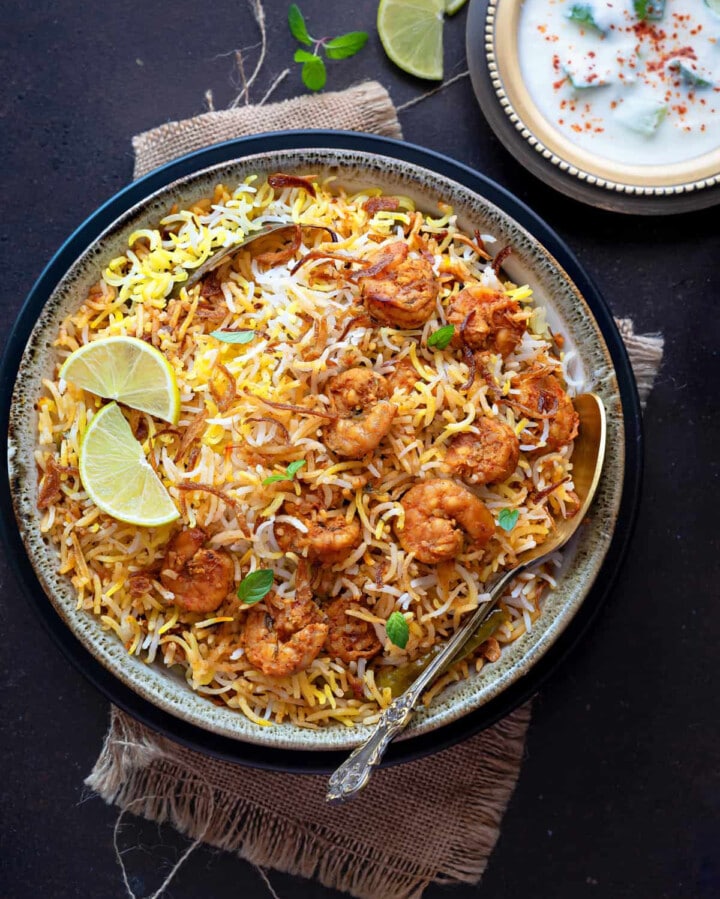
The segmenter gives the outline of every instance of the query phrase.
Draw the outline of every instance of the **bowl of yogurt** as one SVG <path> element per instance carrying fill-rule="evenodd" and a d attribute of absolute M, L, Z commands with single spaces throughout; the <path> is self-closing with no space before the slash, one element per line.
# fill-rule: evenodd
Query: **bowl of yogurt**
<path fill-rule="evenodd" d="M 658 198 L 694 195 L 701 206 L 720 201 L 720 48 L 720 0 L 489 0 L 484 4 L 486 65 L 495 111 L 488 117 L 493 126 L 502 118 L 499 134 L 506 144 L 524 142 L 524 159 L 537 174 L 556 168 L 552 177 L 564 179 L 567 193 L 573 193 L 568 181 L 580 183 L 595 197 L 606 193 L 596 204 L 614 207 L 607 194 L 628 198 Z M 515 133 L 508 140 L 508 125 Z"/>

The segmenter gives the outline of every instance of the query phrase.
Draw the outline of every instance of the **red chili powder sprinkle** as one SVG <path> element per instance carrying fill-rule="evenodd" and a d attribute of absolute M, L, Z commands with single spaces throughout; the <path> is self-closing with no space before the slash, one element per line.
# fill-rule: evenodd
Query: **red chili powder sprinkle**
<path fill-rule="evenodd" d="M 646 69 L 650 72 L 662 71 L 665 67 L 668 61 L 674 58 L 679 57 L 687 58 L 693 60 L 698 59 L 693 48 L 688 46 L 679 49 L 675 51 L 662 54 L 658 59 L 648 61 Z"/>

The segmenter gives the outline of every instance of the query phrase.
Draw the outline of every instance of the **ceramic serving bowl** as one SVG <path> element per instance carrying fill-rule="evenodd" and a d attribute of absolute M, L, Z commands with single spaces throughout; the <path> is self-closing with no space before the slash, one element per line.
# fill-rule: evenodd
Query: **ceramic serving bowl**
<path fill-rule="evenodd" d="M 436 213 L 438 200 L 453 205 L 462 227 L 471 234 L 475 227 L 498 238 L 497 248 L 512 245 L 513 251 L 504 268 L 516 284 L 530 283 L 538 302 L 547 307 L 550 328 L 567 336 L 566 352 L 575 352 L 573 376 L 581 376 L 602 398 L 609 413 L 608 456 L 592 514 L 572 547 L 567 550 L 557 589 L 545 595 L 543 614 L 530 632 L 505 649 L 499 662 L 486 665 L 481 672 L 445 690 L 428 708 L 419 710 L 404 739 L 440 728 L 489 702 L 525 675 L 546 653 L 580 609 L 606 556 L 619 510 L 624 476 L 624 422 L 616 374 L 603 335 L 581 293 L 557 261 L 531 234 L 499 208 L 461 184 L 418 165 L 365 151 L 317 148 L 308 150 L 277 150 L 217 164 L 176 180 L 146 197 L 114 221 L 77 258 L 54 289 L 37 320 L 21 360 L 10 407 L 8 459 L 12 498 L 18 527 L 28 555 L 48 599 L 77 639 L 112 675 L 156 707 L 206 731 L 241 741 L 292 750 L 333 750 L 349 748 L 367 736 L 367 728 L 349 728 L 339 725 L 314 732 L 284 724 L 263 728 L 191 691 L 184 680 L 165 668 L 128 655 L 120 641 L 90 613 L 76 610 L 72 586 L 58 571 L 56 550 L 41 535 L 37 500 L 37 474 L 34 458 L 36 427 L 35 401 L 41 392 L 41 379 L 50 376 L 57 361 L 52 345 L 59 323 L 80 303 L 108 260 L 122 253 L 133 230 L 154 226 L 173 203 L 183 207 L 209 194 L 217 182 L 233 185 L 253 173 L 263 176 L 278 171 L 333 175 L 338 183 L 351 189 L 370 185 L 411 196 L 421 209 Z"/>

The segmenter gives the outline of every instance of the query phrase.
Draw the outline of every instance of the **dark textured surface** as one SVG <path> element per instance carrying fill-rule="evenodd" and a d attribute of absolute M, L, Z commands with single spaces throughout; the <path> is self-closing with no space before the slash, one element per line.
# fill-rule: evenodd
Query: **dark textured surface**
<path fill-rule="evenodd" d="M 406 137 L 478 168 L 516 193 L 547 219 L 578 254 L 618 315 L 632 315 L 639 331 L 663 330 L 667 340 L 665 363 L 646 412 L 646 477 L 641 512 L 628 561 L 596 626 L 537 697 L 524 767 L 482 886 L 426 892 L 431 899 L 443 896 L 671 899 L 716 896 L 720 891 L 716 638 L 719 564 L 715 508 L 718 494 L 717 438 L 718 334 L 716 305 L 720 287 L 720 242 L 716 210 L 668 219 L 626 218 L 594 210 L 560 197 L 526 174 L 488 132 L 466 79 L 400 115 Z M 218 109 L 233 98 L 231 50 L 256 43 L 256 30 L 243 2 L 147 4 L 34 1 L 31 5 L 5 5 L 0 84 L 3 308 L 6 328 L 45 262 L 72 229 L 132 176 L 131 135 L 156 124 L 202 112 L 204 90 L 212 87 Z M 18 594 L 8 559 L 0 567 L 3 606 L 2 699 L 3 784 L 0 817 L 1 895 L 11 897 L 120 897 L 125 893 L 111 847 L 115 812 L 95 798 L 83 803 L 82 781 L 96 758 L 107 721 L 107 704 L 60 655 Z M 243 861 L 203 849 L 192 856 L 167 894 L 175 898 L 269 895 L 258 874 Z M 185 843 L 171 832 L 128 818 L 121 835 L 132 888 L 139 897 L 151 894 Z M 375 36 L 356 60 L 332 65 L 328 87 L 342 88 L 362 77 L 378 77 L 399 105 L 427 88 L 386 63 Z M 320 33 L 373 27 L 375 3 L 364 0 L 351 4 L 303 0 L 311 28 Z M 260 97 L 294 52 L 284 25 L 286 3 L 266 0 L 270 54 L 253 96 Z M 447 74 L 464 69 L 464 11 L 446 27 Z M 272 873 L 273 886 L 281 898 L 338 896 L 313 883 Z M 278 99 L 303 89 L 295 70 L 277 91 Z"/>

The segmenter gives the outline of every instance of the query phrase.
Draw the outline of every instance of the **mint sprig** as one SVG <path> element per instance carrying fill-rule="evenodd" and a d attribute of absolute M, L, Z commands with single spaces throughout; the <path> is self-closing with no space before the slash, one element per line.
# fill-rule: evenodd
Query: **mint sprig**
<path fill-rule="evenodd" d="M 364 47 L 368 39 L 368 33 L 360 31 L 350 32 L 333 38 L 325 37 L 317 39 L 311 36 L 308 31 L 304 16 L 297 5 L 293 3 L 288 10 L 288 26 L 293 37 L 301 44 L 312 49 L 311 51 L 299 49 L 294 53 L 294 61 L 302 64 L 301 77 L 306 87 L 313 91 L 319 91 L 325 86 L 327 79 L 326 63 L 320 54 L 324 52 L 327 59 L 334 60 L 346 59 L 354 55 Z"/>

